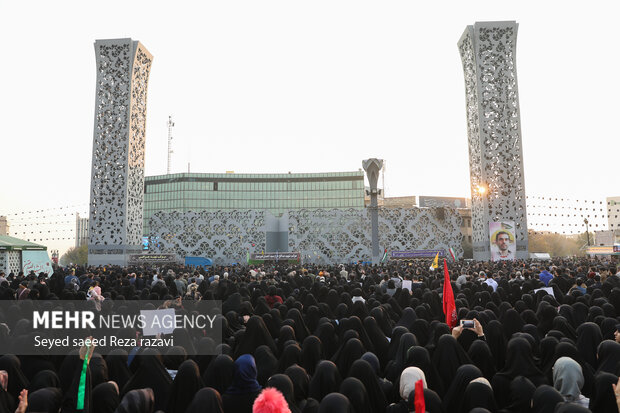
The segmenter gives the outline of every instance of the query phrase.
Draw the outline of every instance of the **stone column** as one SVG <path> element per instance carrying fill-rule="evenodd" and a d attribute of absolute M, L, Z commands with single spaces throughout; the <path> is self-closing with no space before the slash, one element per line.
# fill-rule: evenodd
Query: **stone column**
<path fill-rule="evenodd" d="M 515 255 L 516 259 L 528 259 L 527 215 L 524 182 L 520 113 L 516 66 L 516 44 L 518 25 L 515 21 L 477 22 L 473 25 L 467 26 L 458 43 L 464 71 L 472 205 L 473 255 L 475 260 L 489 260 L 491 256 L 489 222 L 514 222 L 512 232 L 516 238 Z"/>
<path fill-rule="evenodd" d="M 140 42 L 126 39 L 96 40 L 95 46 L 97 73 L 90 202 L 89 233 L 89 254 L 88 261 L 90 265 L 111 264 L 126 265 L 129 254 L 140 253 L 143 221 L 144 177 L 144 163 L 147 91 L 149 74 L 153 57 Z"/>
<path fill-rule="evenodd" d="M 371 234 L 372 250 L 372 263 L 376 264 L 380 263 L 381 257 L 379 247 L 378 220 L 378 206 L 377 197 L 379 193 L 377 186 L 379 175 L 383 165 L 383 160 L 372 158 L 363 161 L 363 166 L 368 178 L 370 189 L 370 198 L 371 200 L 370 205 L 372 236 Z"/>

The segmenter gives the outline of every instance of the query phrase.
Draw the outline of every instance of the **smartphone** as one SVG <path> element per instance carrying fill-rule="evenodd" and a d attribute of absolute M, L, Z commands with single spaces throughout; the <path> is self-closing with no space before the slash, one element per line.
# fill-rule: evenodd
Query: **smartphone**
<path fill-rule="evenodd" d="M 474 328 L 474 320 L 461 320 L 461 322 L 460 323 L 463 328 Z"/>

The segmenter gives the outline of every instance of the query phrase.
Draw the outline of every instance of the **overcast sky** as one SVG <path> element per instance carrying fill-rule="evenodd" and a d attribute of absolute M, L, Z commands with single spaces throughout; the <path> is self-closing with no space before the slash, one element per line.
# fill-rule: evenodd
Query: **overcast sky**
<path fill-rule="evenodd" d="M 366 157 L 386 159 L 386 196 L 425 195 L 470 196 L 463 71 L 456 44 L 466 26 L 476 21 L 511 20 L 518 21 L 517 64 L 527 194 L 599 199 L 620 193 L 616 180 L 618 165 L 619 60 L 618 2 L 515 1 L 304 1 L 236 1 L 176 2 L 108 0 L 104 2 L 60 1 L 3 2 L 0 12 L 0 33 L 3 63 L 0 67 L 0 112 L 2 128 L 0 215 L 68 205 L 86 205 L 89 201 L 96 72 L 93 42 L 97 39 L 129 37 L 141 41 L 154 56 L 148 92 L 146 175 L 166 173 L 168 114 L 175 120 L 172 170 L 199 172 L 320 172 L 357 170 Z"/>

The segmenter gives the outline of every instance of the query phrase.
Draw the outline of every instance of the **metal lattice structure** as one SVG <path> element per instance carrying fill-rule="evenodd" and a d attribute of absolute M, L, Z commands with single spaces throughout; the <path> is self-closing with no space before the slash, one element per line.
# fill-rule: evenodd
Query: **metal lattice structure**
<path fill-rule="evenodd" d="M 151 229 L 150 246 L 151 251 L 158 253 L 174 253 L 180 258 L 191 256 L 208 257 L 216 263 L 227 264 L 235 262 L 245 262 L 248 252 L 264 251 L 266 243 L 265 211 L 233 210 L 234 211 L 196 212 L 157 212 L 150 218 L 149 225 Z"/>
<path fill-rule="evenodd" d="M 21 271 L 21 251 L 11 250 L 6 251 L 0 251 L 0 270 L 5 272 L 6 275 L 13 273 L 16 275 Z"/>
<path fill-rule="evenodd" d="M 144 159 L 147 92 L 152 56 L 140 42 L 130 39 L 96 40 L 95 45 L 97 74 L 91 184 L 89 231 L 89 264 L 123 263 L 125 255 L 138 249 L 141 243 L 144 188 Z"/>
<path fill-rule="evenodd" d="M 523 168 L 522 140 L 516 67 L 516 43 L 518 24 L 513 21 L 501 22 L 478 22 L 466 28 L 458 44 L 464 72 L 472 202 L 473 250 L 475 260 L 490 260 L 489 223 L 503 220 L 514 221 L 517 245 L 516 258 L 528 258 L 527 220 Z"/>
<path fill-rule="evenodd" d="M 289 251 L 299 251 L 307 262 L 335 263 L 344 263 L 357 261 L 361 259 L 371 261 L 371 222 L 370 211 L 366 210 L 342 209 L 332 209 L 314 210 L 302 209 L 288 212 L 289 224 Z"/>
<path fill-rule="evenodd" d="M 156 213 L 149 222 L 151 243 L 151 251 L 155 253 L 175 253 L 180 258 L 187 256 L 201 256 L 213 259 L 216 264 L 225 264 L 244 261 L 247 253 L 264 251 L 266 243 L 265 211 L 245 211 L 237 211 Z M 288 220 L 288 250 L 301 252 L 305 262 L 316 262 L 334 264 L 362 260 L 371 261 L 371 238 L 370 215 L 369 210 L 342 209 L 290 210 L 282 219 Z M 381 249 L 398 250 L 453 248 L 457 257 L 462 256 L 460 225 L 462 220 L 455 208 L 414 208 L 410 209 L 379 209 L 379 235 Z"/>

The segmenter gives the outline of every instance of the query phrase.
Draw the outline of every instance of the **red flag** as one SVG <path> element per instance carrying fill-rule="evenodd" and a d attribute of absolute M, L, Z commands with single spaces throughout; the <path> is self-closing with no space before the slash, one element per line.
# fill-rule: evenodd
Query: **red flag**
<path fill-rule="evenodd" d="M 444 275 L 443 298 L 443 309 L 446 319 L 446 324 L 451 328 L 455 327 L 457 323 L 457 317 L 455 301 L 448 270 L 446 261 L 444 258 Z"/>
<path fill-rule="evenodd" d="M 425 413 L 425 402 L 423 390 L 423 382 L 421 379 L 416 382 L 415 387 L 414 403 L 415 409 L 415 413 Z"/>

